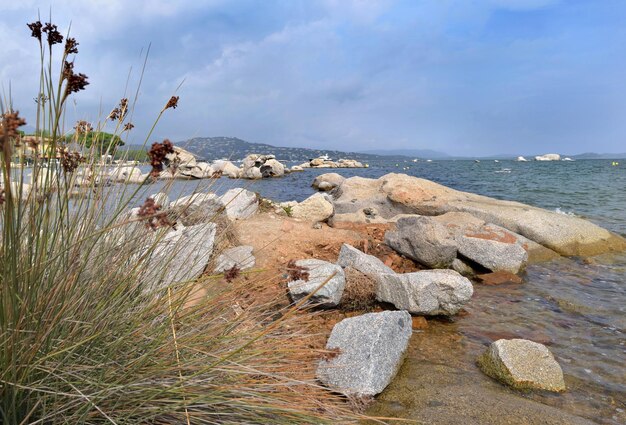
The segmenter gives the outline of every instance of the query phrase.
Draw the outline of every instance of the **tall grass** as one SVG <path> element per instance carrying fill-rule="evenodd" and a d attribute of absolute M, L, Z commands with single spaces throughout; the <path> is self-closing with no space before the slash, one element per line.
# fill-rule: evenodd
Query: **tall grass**
<path fill-rule="evenodd" d="M 166 245 L 176 231 L 166 226 L 154 230 L 144 225 L 152 217 L 129 214 L 129 203 L 145 191 L 146 185 L 103 185 L 107 167 L 101 161 L 102 150 L 97 141 L 104 124 L 85 127 L 85 122 L 76 126 L 74 142 L 85 148 L 73 153 L 68 148 L 64 121 L 67 99 L 84 89 L 88 79 L 72 70 L 78 44 L 59 33 L 54 25 L 28 25 L 39 45 L 41 59 L 35 139 L 21 139 L 16 127 L 22 124 L 10 98 L 3 97 L 0 163 L 2 173 L 0 275 L 0 422 L 7 424 L 105 423 L 128 424 L 151 423 L 323 423 L 349 419 L 336 397 L 315 385 L 311 371 L 317 355 L 306 347 L 306 321 L 291 307 L 278 313 L 274 302 L 252 303 L 245 310 L 232 308 L 251 286 L 227 285 L 219 277 L 206 275 L 192 281 L 171 279 L 173 258 L 190 246 Z M 33 167 L 11 167 L 18 151 L 23 144 L 48 144 L 50 148 L 34 158 Z M 113 120 L 116 136 L 130 129 L 127 119 L 133 104 L 122 101 Z M 51 164 L 55 156 L 61 157 L 60 165 Z M 193 266 L 188 259 L 181 268 Z M 85 147 L 88 132 L 91 148 Z"/>

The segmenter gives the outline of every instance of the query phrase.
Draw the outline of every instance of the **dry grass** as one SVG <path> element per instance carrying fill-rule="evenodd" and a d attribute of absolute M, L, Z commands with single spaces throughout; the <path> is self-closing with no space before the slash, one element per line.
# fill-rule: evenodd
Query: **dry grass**
<path fill-rule="evenodd" d="M 364 274 L 350 267 L 345 268 L 346 283 L 342 297 L 340 308 L 345 311 L 371 311 L 376 305 L 376 283 L 370 278 Z"/>

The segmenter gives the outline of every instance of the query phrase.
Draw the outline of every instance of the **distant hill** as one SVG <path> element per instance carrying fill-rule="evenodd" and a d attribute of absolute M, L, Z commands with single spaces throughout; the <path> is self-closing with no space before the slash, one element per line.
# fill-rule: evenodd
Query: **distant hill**
<path fill-rule="evenodd" d="M 426 149 L 393 149 L 389 150 L 380 149 L 376 150 L 372 150 L 362 151 L 366 154 L 371 154 L 385 156 L 403 156 L 416 158 L 431 159 L 451 159 L 452 157 L 445 153 L 437 151 Z"/>
<path fill-rule="evenodd" d="M 626 158 L 626 153 L 596 153 L 588 152 L 590 153 L 585 153 L 574 155 L 569 156 L 570 158 L 575 159 L 619 159 Z"/>
<path fill-rule="evenodd" d="M 369 160 L 379 158 L 377 155 L 362 153 L 349 152 L 291 147 L 281 147 L 258 143 L 252 143 L 233 137 L 197 137 L 189 140 L 179 142 L 174 144 L 193 153 L 201 159 L 207 160 L 211 160 L 224 158 L 232 160 L 241 160 L 251 153 L 262 154 L 272 154 L 276 155 L 277 159 L 284 161 L 306 161 L 326 154 L 334 160 L 342 158 L 347 158 L 361 160 Z"/>

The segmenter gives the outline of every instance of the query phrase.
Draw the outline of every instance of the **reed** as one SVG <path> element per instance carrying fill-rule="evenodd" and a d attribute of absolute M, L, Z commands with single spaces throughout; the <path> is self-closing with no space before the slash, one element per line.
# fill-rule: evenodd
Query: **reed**
<path fill-rule="evenodd" d="M 263 282 L 239 284 L 235 275 L 228 278 L 206 274 L 193 281 L 164 279 L 171 274 L 169 258 L 159 254 L 174 225 L 155 202 L 145 204 L 137 214 L 129 214 L 129 206 L 143 195 L 153 178 L 147 175 L 143 185 L 105 185 L 108 168 L 100 155 L 115 152 L 115 137 L 104 138 L 106 124 L 116 128 L 108 131 L 118 138 L 132 129 L 133 102 L 124 97 L 103 123 L 78 122 L 70 139 L 64 127 L 67 100 L 87 87 L 88 77 L 74 71 L 79 43 L 73 38 L 63 37 L 55 24 L 36 22 L 28 25 L 39 47 L 41 61 L 35 135 L 29 139 L 20 135 L 17 128 L 25 123 L 7 96 L 0 103 L 2 115 L 0 164 L 2 176 L 0 215 L 2 245 L 0 255 L 0 421 L 5 424 L 107 423 L 122 424 L 198 423 L 209 424 L 240 423 L 326 423 L 352 420 L 339 397 L 316 385 L 312 371 L 318 355 L 307 347 L 307 313 L 296 312 L 300 306 L 278 307 L 277 301 L 251 303 L 244 309 L 234 308 L 245 293 Z M 154 175 L 159 174 L 166 142 L 154 145 L 150 157 Z M 22 166 L 19 152 L 27 147 L 34 153 L 32 167 Z M 170 98 L 152 127 L 167 110 L 175 108 L 179 97 Z M 175 257 L 177 250 L 189 247 L 177 246 L 169 254 Z"/>

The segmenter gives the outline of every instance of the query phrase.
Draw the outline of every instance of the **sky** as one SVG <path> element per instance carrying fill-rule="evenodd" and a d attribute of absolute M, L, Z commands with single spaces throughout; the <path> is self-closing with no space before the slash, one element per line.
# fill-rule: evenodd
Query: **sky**
<path fill-rule="evenodd" d="M 36 20 L 39 12 L 44 23 L 50 18 L 66 33 L 71 24 L 71 34 L 80 44 L 74 70 L 88 74 L 90 85 L 71 99 L 66 117 L 68 129 L 78 120 L 96 121 L 105 117 L 122 97 L 134 98 L 141 77 L 132 121 L 135 126 L 126 142 L 142 144 L 159 112 L 172 94 L 180 96 L 178 109 L 166 111 L 148 142 L 168 138 L 176 142 L 194 137 L 231 136 L 249 141 L 278 145 L 354 151 L 378 149 L 431 149 L 457 155 L 523 154 L 601 152 L 626 152 L 626 6 L 625 0 L 343 0 L 115 0 L 17 1 L 1 0 L 0 5 L 0 84 L 5 95 L 10 85 L 14 106 L 32 123 L 38 84 L 38 48 L 25 24 Z M 141 70 L 148 45 L 150 49 L 143 78 Z"/>

